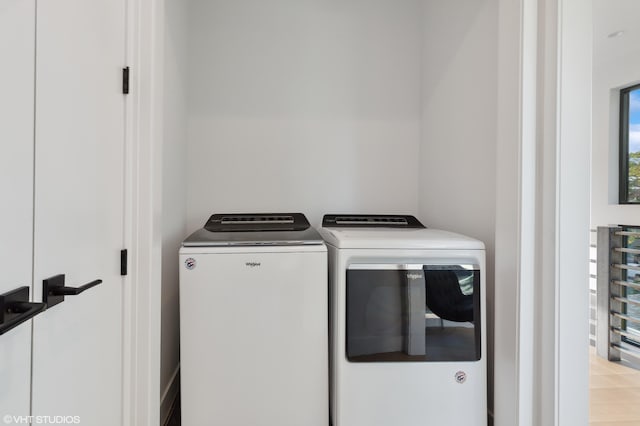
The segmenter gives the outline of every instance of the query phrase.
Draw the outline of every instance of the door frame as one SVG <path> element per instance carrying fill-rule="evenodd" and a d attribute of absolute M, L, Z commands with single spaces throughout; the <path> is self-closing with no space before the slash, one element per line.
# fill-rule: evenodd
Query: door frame
<path fill-rule="evenodd" d="M 138 426 L 156 426 L 160 424 L 161 312 L 161 215 L 162 119 L 163 115 L 162 100 L 164 8 L 161 0 L 127 0 L 127 63 L 130 68 L 130 92 L 126 108 L 126 132 L 127 146 L 125 220 L 126 245 L 129 249 L 129 265 L 123 300 L 125 313 L 124 324 L 123 425 Z"/>
<path fill-rule="evenodd" d="M 592 31 L 591 0 L 499 0 L 499 75 L 497 215 L 496 219 L 495 348 L 495 376 L 494 425 L 501 426 L 588 424 L 588 290 L 590 146 L 591 132 L 591 43 Z"/>

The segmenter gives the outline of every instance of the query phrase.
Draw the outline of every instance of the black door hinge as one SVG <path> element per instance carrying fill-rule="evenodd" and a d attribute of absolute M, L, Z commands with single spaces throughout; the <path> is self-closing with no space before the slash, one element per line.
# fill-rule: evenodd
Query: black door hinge
<path fill-rule="evenodd" d="M 124 70 L 123 71 L 122 90 L 123 94 L 129 94 L 129 75 L 130 71 L 129 67 L 126 67 L 122 69 Z"/>
<path fill-rule="evenodd" d="M 121 249 L 121 259 L 120 257 L 121 263 L 121 269 L 120 273 L 123 277 L 127 275 L 128 255 L 127 249 L 123 249 L 122 251 Z"/>

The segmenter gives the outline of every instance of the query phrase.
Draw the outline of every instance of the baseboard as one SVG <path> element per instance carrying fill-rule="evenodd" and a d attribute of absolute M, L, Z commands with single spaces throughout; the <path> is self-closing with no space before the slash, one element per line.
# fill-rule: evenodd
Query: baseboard
<path fill-rule="evenodd" d="M 171 378 L 161 397 L 160 406 L 160 413 L 161 425 L 165 425 L 168 421 L 171 413 L 173 404 L 179 392 L 180 386 L 180 365 L 178 365 Z"/>

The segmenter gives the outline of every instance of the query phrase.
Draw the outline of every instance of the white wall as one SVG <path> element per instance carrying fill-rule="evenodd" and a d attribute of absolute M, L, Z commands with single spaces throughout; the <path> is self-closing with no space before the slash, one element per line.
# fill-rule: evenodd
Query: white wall
<path fill-rule="evenodd" d="M 161 421 L 169 410 L 179 386 L 177 373 L 179 364 L 179 324 L 178 249 L 187 232 L 186 223 L 186 154 L 187 122 L 186 87 L 188 82 L 186 78 L 187 50 L 187 11 L 186 2 L 179 0 L 165 0 L 164 69 L 164 118 L 163 122 L 164 130 L 162 153 L 162 267 L 161 383 Z"/>
<path fill-rule="evenodd" d="M 455 0 L 451 1 L 426 1 L 424 10 L 423 85 L 422 138 L 420 152 L 420 217 L 427 226 L 455 231 L 480 239 L 486 244 L 488 273 L 487 294 L 489 339 L 487 346 L 492 358 L 493 338 L 493 272 L 495 231 L 497 108 L 498 0 Z M 493 382 L 491 370 L 489 376 L 491 390 Z M 492 393 L 488 402 L 492 406 Z"/>
<path fill-rule="evenodd" d="M 591 195 L 591 227 L 604 226 L 611 224 L 640 225 L 640 205 L 618 205 L 618 169 L 619 89 L 635 84 L 640 83 L 640 32 L 636 30 L 640 12 L 640 8 L 637 0 L 594 0 L 594 53 L 593 76 L 593 123 Z M 607 35 L 616 30 L 626 30 L 625 36 L 608 39 Z"/>
<path fill-rule="evenodd" d="M 419 154 L 421 125 L 421 90 L 422 2 L 418 0 L 274 0 L 266 2 L 262 0 L 191 0 L 189 17 L 189 85 L 188 224 L 190 231 L 201 227 L 211 213 L 250 211 L 303 211 L 313 224 L 318 224 L 324 212 L 391 212 L 418 213 Z"/>

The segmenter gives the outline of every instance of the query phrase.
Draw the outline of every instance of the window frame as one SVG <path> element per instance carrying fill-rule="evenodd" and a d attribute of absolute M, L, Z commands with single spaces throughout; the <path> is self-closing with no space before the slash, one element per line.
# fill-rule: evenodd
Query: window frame
<path fill-rule="evenodd" d="M 640 204 L 640 200 L 636 201 L 629 201 L 629 139 L 630 92 L 640 89 L 640 84 L 636 84 L 620 90 L 620 106 L 619 111 L 620 115 L 619 122 L 619 204 Z"/>

